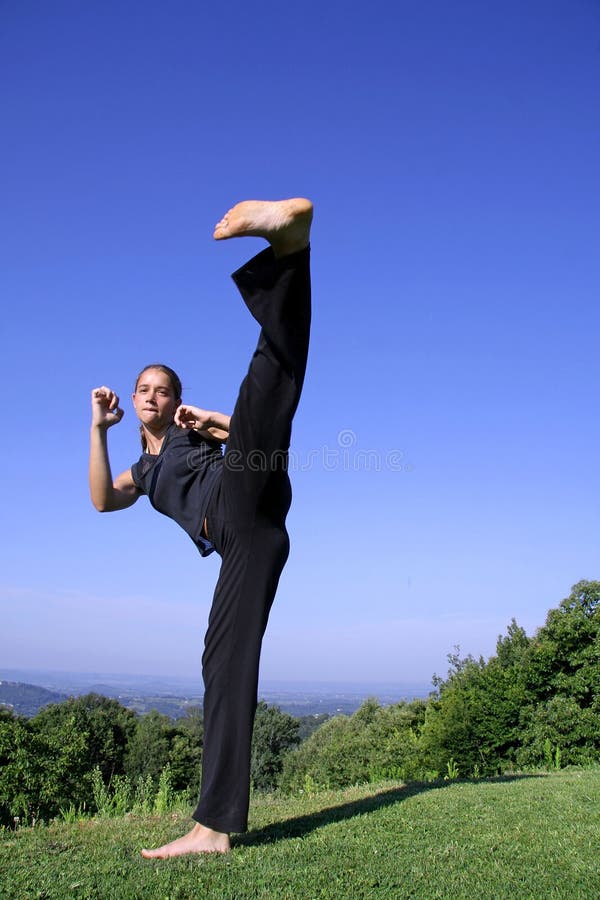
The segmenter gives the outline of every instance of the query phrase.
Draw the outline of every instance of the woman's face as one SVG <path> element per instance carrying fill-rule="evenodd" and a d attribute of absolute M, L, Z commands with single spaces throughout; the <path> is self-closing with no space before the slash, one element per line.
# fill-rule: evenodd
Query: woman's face
<path fill-rule="evenodd" d="M 157 369 L 150 368 L 141 373 L 132 398 L 134 407 L 140 422 L 151 430 L 164 428 L 172 422 L 175 411 L 180 404 L 180 398 L 175 398 L 169 375 Z"/>

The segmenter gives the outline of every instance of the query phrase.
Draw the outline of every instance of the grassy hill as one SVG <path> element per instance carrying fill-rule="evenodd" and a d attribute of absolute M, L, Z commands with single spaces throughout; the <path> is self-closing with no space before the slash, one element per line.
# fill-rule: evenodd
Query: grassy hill
<path fill-rule="evenodd" d="M 188 825 L 187 816 L 176 814 L 160 817 L 86 820 L 0 834 L 0 898 L 97 898 L 103 900 L 130 898 L 269 898 L 444 898 L 596 898 L 600 893 L 600 769 L 572 770 L 549 774 L 525 775 L 485 781 L 402 785 L 394 782 L 293 798 L 255 797 L 251 812 L 251 832 L 235 838 L 232 854 L 224 857 L 192 857 L 163 861 L 144 861 L 138 856 L 141 846 L 154 846 L 179 835 Z"/>

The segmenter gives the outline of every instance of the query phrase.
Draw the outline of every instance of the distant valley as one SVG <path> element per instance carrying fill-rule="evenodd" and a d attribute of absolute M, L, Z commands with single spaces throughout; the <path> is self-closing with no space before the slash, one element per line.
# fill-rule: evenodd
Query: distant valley
<path fill-rule="evenodd" d="M 141 714 L 154 709 L 172 718 L 185 716 L 188 708 L 202 705 L 202 690 L 189 678 L 73 673 L 27 670 L 0 670 L 0 704 L 20 715 L 31 717 L 41 708 L 50 703 L 60 703 L 69 697 L 94 692 L 116 699 L 124 706 Z M 426 697 L 432 688 L 424 684 L 370 685 L 305 682 L 266 682 L 260 684 L 259 697 L 270 705 L 276 705 L 293 716 L 352 714 L 367 697 L 375 696 L 382 705 L 419 697 Z"/>

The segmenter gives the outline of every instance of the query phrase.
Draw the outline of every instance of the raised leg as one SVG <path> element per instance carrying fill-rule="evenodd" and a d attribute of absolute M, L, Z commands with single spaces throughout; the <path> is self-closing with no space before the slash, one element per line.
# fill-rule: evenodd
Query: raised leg
<path fill-rule="evenodd" d="M 249 310 L 261 325 L 261 332 L 247 374 L 242 383 L 232 417 L 224 464 L 223 491 L 238 519 L 253 517 L 272 474 L 286 469 L 292 422 L 301 394 L 307 362 L 311 312 L 309 258 L 310 250 L 306 249 L 279 260 L 275 259 L 271 250 L 263 251 L 232 276 Z"/>

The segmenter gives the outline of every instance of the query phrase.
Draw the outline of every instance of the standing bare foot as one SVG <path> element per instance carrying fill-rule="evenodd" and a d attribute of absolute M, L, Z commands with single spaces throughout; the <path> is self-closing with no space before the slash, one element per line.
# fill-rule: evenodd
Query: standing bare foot
<path fill-rule="evenodd" d="M 227 853 L 230 849 L 230 842 L 228 834 L 215 831 L 200 824 L 196 824 L 189 833 L 180 838 L 153 850 L 142 849 L 141 856 L 147 859 L 157 858 L 161 859 L 189 854 L 208 853 Z"/>
<path fill-rule="evenodd" d="M 275 256 L 279 257 L 300 251 L 308 246 L 313 212 L 312 203 L 304 197 L 278 201 L 258 201 L 252 200 L 239 203 L 229 210 L 215 227 L 214 238 L 220 240 L 245 236 L 263 236 L 272 246 Z"/>

